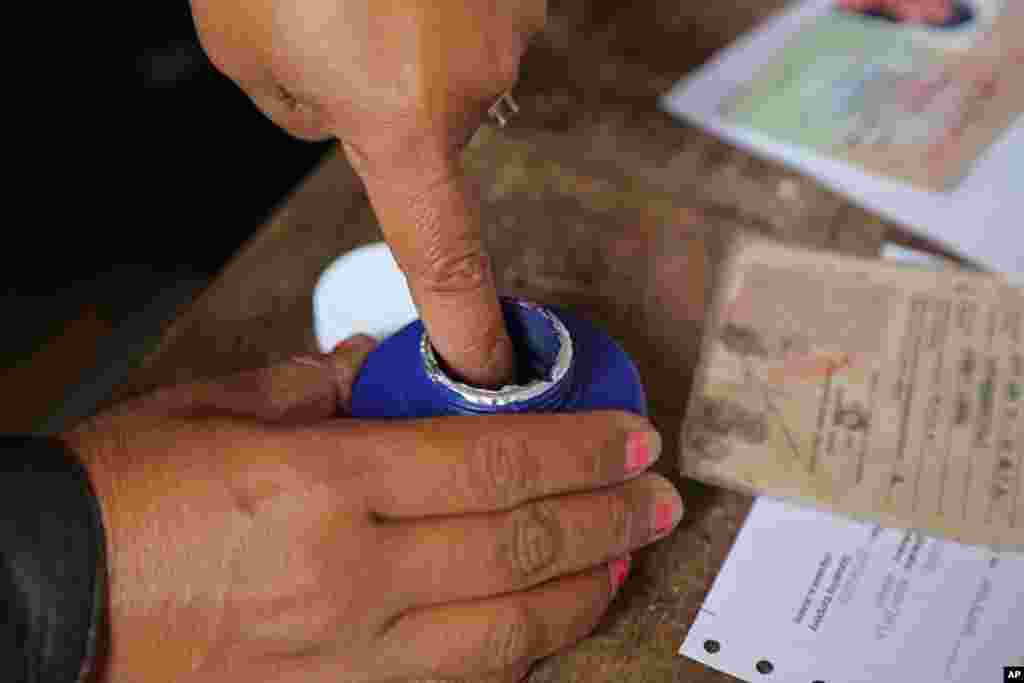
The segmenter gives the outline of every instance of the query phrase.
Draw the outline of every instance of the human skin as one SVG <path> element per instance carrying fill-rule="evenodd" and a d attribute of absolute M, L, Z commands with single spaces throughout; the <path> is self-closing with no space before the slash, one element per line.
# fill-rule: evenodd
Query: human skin
<path fill-rule="evenodd" d="M 531 36 L 543 27 L 546 17 L 546 0 L 499 3 L 492 0 L 304 0 L 295 3 L 270 0 L 192 0 L 192 10 L 200 38 L 213 64 L 235 81 L 267 116 L 294 135 L 306 139 L 336 137 L 363 182 L 387 241 L 408 281 L 412 297 L 434 345 L 454 374 L 477 386 L 498 386 L 514 377 L 514 353 L 500 310 L 491 263 L 481 238 L 478 187 L 461 169 L 460 153 L 487 116 L 487 109 L 517 81 L 520 60 Z"/>
<path fill-rule="evenodd" d="M 660 452 L 660 439 L 646 418 L 622 413 L 456 417 L 414 421 L 366 422 L 335 415 L 348 404 L 352 379 L 374 343 L 361 336 L 331 355 L 308 356 L 222 380 L 167 388 L 119 406 L 62 435 L 84 463 L 100 502 L 107 536 L 110 638 L 95 680 L 102 682 L 193 683 L 314 682 L 376 683 L 420 680 L 519 681 L 537 659 L 571 646 L 595 628 L 626 575 L 630 553 L 668 535 L 682 516 L 682 502 L 671 483 L 647 469 Z"/>
<path fill-rule="evenodd" d="M 190 0 L 200 39 L 213 63 L 245 91 L 261 111 L 290 133 L 304 139 L 336 138 L 365 185 L 387 241 L 406 276 L 413 299 L 433 343 L 453 373 L 473 385 L 495 387 L 514 377 L 515 355 L 501 314 L 491 263 L 481 236 L 479 192 L 474 180 L 461 172 L 460 153 L 486 117 L 487 109 L 517 82 L 520 61 L 529 41 L 546 23 L 547 0 L 500 2 L 491 0 L 320 0 Z M 839 0 L 848 9 L 882 8 L 910 21 L 944 21 L 951 11 L 951 0 Z"/>

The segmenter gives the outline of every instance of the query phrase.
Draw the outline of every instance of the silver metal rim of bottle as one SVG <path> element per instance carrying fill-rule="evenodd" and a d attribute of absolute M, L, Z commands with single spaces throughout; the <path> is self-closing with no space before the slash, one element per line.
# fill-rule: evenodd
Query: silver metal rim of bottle
<path fill-rule="evenodd" d="M 422 336 L 420 349 L 427 375 L 432 381 L 442 385 L 472 404 L 484 407 L 499 407 L 529 401 L 542 395 L 562 381 L 572 365 L 574 352 L 572 338 L 567 328 L 556 315 L 546 308 L 522 301 L 515 301 L 516 305 L 530 308 L 547 318 L 555 330 L 560 343 L 559 351 L 551 371 L 549 380 L 536 380 L 524 385 L 507 385 L 497 389 L 490 389 L 475 387 L 453 380 L 442 370 L 425 330 Z"/>

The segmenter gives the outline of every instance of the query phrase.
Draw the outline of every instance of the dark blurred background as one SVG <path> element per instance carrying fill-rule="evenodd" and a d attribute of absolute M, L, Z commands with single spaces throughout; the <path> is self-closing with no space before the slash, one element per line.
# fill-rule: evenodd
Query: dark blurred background
<path fill-rule="evenodd" d="M 129 184 L 168 230 L 160 244 L 138 245 L 123 253 L 127 259 L 137 247 L 136 259 L 166 266 L 188 262 L 204 272 L 215 271 L 264 218 L 281 198 L 317 161 L 330 145 L 305 143 L 291 138 L 260 114 L 238 87 L 214 70 L 199 45 L 186 0 L 147 3 L 139 13 L 138 29 L 131 47 L 136 77 L 131 99 L 138 108 L 134 118 L 138 137 L 147 141 L 134 150 L 133 166 L 139 174 Z"/>
<path fill-rule="evenodd" d="M 159 335 L 162 323 L 194 295 L 259 226 L 273 209 L 330 148 L 330 143 L 312 144 L 291 139 L 262 116 L 238 87 L 214 70 L 199 45 L 187 0 L 168 0 L 123 8 L 132 31 L 120 31 L 113 37 L 119 65 L 129 64 L 127 92 L 117 92 L 117 132 L 95 164 L 95 177 L 82 180 L 104 187 L 90 195 L 90 205 L 76 209 L 73 224 L 62 230 L 42 229 L 25 231 L 25 253 L 43 256 L 21 265 L 8 254 L 0 295 L 7 332 L 0 343 L 0 375 L 6 396 L 0 431 L 54 429 L 66 423 L 121 379 Z M 63 395 L 65 405 L 54 406 L 54 397 Z"/>

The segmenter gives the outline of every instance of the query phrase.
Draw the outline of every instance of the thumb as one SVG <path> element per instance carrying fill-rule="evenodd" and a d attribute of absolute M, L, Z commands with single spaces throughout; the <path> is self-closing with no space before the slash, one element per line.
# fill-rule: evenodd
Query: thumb
<path fill-rule="evenodd" d="M 352 385 L 367 356 L 377 347 L 377 340 L 365 334 L 358 334 L 341 341 L 330 354 L 311 354 L 294 357 L 289 362 L 267 369 L 264 378 L 262 412 L 253 416 L 277 423 L 310 423 L 350 413 Z"/>
<path fill-rule="evenodd" d="M 145 412 L 184 417 L 228 416 L 257 419 L 276 424 L 308 424 L 334 417 L 340 413 L 347 414 L 350 406 L 352 384 L 365 359 L 378 343 L 371 337 L 360 334 L 346 339 L 329 354 L 305 354 L 272 366 L 242 372 L 222 379 L 178 386 L 162 390 L 149 398 L 148 405 L 140 406 Z"/>
<path fill-rule="evenodd" d="M 347 415 L 350 411 L 352 387 L 358 373 L 369 354 L 377 347 L 378 343 L 373 337 L 365 334 L 355 334 L 337 344 L 331 353 L 297 357 L 292 359 L 296 364 L 320 368 L 330 380 L 333 391 L 332 402 L 333 406 L 329 414 L 321 417 L 331 417 L 340 413 Z"/>

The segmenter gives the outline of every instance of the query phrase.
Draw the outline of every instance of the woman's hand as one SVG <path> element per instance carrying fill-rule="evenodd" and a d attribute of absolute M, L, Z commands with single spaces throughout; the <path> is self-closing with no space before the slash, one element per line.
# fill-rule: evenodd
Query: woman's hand
<path fill-rule="evenodd" d="M 667 479 L 644 471 L 658 455 L 660 440 L 646 419 L 621 413 L 468 417 L 392 422 L 332 418 L 347 402 L 352 380 L 373 342 L 360 336 L 330 356 L 311 356 L 225 380 L 167 389 L 104 414 L 63 437 L 84 460 L 101 503 L 108 537 L 111 641 L 101 681 L 350 683 L 425 679 L 518 680 L 537 659 L 573 644 L 595 628 L 624 577 L 630 552 L 665 536 L 682 516 L 682 502 Z"/>
<path fill-rule="evenodd" d="M 502 3 L 491 0 L 301 0 L 295 3 L 272 0 L 192 0 L 192 9 L 202 43 L 214 64 L 240 85 L 262 111 L 291 134 L 310 139 L 337 136 L 354 168 L 361 175 L 392 251 L 408 279 L 412 295 L 433 342 L 454 373 L 479 386 L 496 386 L 513 378 L 514 355 L 501 314 L 489 259 L 481 239 L 478 196 L 474 184 L 460 172 L 459 154 L 486 117 L 487 109 L 517 81 L 520 59 L 531 36 L 545 25 L 547 0 Z"/>

